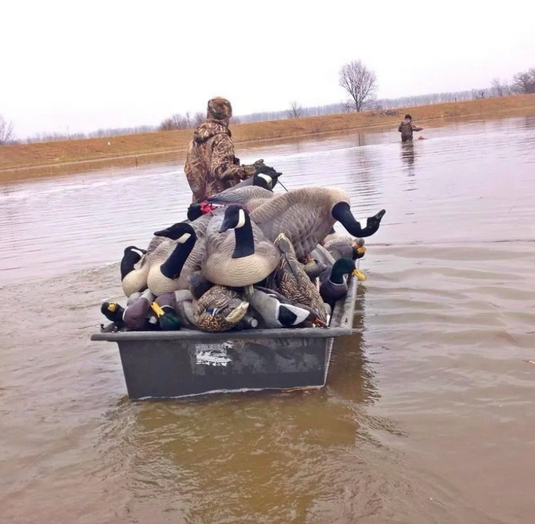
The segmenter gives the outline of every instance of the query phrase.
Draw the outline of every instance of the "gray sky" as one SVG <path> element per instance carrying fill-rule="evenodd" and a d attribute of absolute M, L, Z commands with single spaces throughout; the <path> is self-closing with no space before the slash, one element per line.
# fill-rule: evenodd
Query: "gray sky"
<path fill-rule="evenodd" d="M 98 128 L 154 125 L 174 112 L 205 111 L 206 101 L 214 95 L 230 98 L 235 114 L 286 109 L 292 99 L 306 106 L 339 102 L 346 96 L 338 84 L 338 71 L 345 62 L 359 58 L 378 75 L 380 98 L 487 87 L 494 76 L 510 79 L 514 73 L 535 66 L 535 2 L 512 0 L 496 3 L 473 0 L 438 2 L 432 0 L 356 1 L 332 0 L 315 4 L 301 0 L 238 1 L 130 0 L 19 0 L 3 2 L 0 20 L 0 39 L 2 46 L 0 85 L 0 114 L 13 121 L 18 138 L 46 131 L 90 131 Z"/>

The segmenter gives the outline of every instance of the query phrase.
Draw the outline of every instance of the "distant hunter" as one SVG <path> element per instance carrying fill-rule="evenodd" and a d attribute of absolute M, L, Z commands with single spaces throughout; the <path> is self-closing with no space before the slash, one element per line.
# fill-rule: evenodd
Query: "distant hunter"
<path fill-rule="evenodd" d="M 398 130 L 401 134 L 401 138 L 402 142 L 413 141 L 413 131 L 420 131 L 424 128 L 415 126 L 412 121 L 412 117 L 410 114 L 406 114 L 403 121 L 399 124 Z"/>

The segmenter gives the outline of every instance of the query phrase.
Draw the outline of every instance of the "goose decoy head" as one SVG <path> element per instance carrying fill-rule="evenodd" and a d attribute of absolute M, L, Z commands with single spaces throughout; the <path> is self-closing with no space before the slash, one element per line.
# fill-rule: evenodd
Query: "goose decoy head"
<path fill-rule="evenodd" d="M 141 259 L 142 255 L 146 253 L 146 250 L 132 245 L 133 246 L 129 246 L 124 249 L 124 256 L 126 256 L 130 254 L 135 255 L 137 255 L 138 259 L 138 261 Z"/>
<path fill-rule="evenodd" d="M 139 262 L 144 254 L 146 253 L 146 250 L 139 248 L 135 246 L 129 246 L 125 248 L 123 257 L 121 261 L 120 267 L 121 275 L 121 279 L 124 279 L 127 274 L 134 270 L 135 264 Z"/>
<path fill-rule="evenodd" d="M 176 241 L 179 243 L 184 243 L 190 239 L 191 237 L 196 238 L 195 232 L 191 225 L 183 222 L 179 222 L 172 225 L 167 228 L 154 232 L 155 237 L 156 236 L 168 238 Z"/>
<path fill-rule="evenodd" d="M 246 210 L 242 207 L 238 205 L 229 205 L 225 211 L 223 222 L 218 233 L 222 233 L 230 229 L 238 229 L 242 227 L 246 224 L 248 216 Z"/>
<path fill-rule="evenodd" d="M 122 306 L 117 303 L 113 302 L 104 302 L 101 306 L 101 313 L 110 321 L 116 323 L 121 322 L 123 317 L 124 309 Z"/>
<path fill-rule="evenodd" d="M 271 191 L 275 187 L 276 183 L 277 185 L 278 177 L 282 174 L 274 170 L 272 172 L 266 173 L 255 173 L 253 176 L 253 185 Z"/>
<path fill-rule="evenodd" d="M 331 214 L 333 218 L 341 223 L 350 234 L 356 237 L 365 237 L 373 235 L 379 229 L 381 221 L 386 212 L 384 209 L 380 211 L 374 216 L 367 218 L 366 227 L 362 228 L 359 222 L 355 218 L 352 213 L 348 202 L 343 201 L 335 204 L 331 210 Z"/>
<path fill-rule="evenodd" d="M 188 207 L 187 216 L 188 220 L 192 221 L 193 222 L 194 221 L 203 215 L 202 207 L 202 203 L 193 203 Z"/>
<path fill-rule="evenodd" d="M 188 220 L 192 222 L 199 218 L 205 214 L 209 213 L 217 207 L 213 205 L 206 201 L 198 203 L 193 203 L 188 207 L 187 216 Z"/>

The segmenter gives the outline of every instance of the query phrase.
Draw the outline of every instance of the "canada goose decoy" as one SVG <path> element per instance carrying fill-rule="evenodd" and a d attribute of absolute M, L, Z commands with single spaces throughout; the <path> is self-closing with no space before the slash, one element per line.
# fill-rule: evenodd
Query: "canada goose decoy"
<path fill-rule="evenodd" d="M 124 249 L 124 254 L 120 264 L 121 279 L 124 279 L 126 275 L 135 269 L 135 265 L 140 261 L 143 256 L 147 251 L 143 249 L 139 248 L 135 246 L 129 246 Z"/>
<path fill-rule="evenodd" d="M 133 293 L 146 289 L 147 268 L 144 270 L 135 267 L 144 258 L 146 251 L 135 246 L 129 246 L 124 250 L 124 254 L 120 264 L 121 281 L 124 294 L 128 297 Z"/>
<path fill-rule="evenodd" d="M 314 319 L 316 315 L 308 308 L 293 304 L 282 295 L 272 290 L 265 288 L 249 286 L 245 288 L 245 296 L 249 302 L 251 307 L 259 314 L 265 326 L 260 327 L 271 328 L 296 327 L 308 320 Z"/>
<path fill-rule="evenodd" d="M 211 204 L 206 201 L 199 203 L 192 203 L 188 208 L 187 217 L 191 224 L 204 215 L 208 214 L 213 215 L 219 212 L 223 212 L 224 210 L 217 208 Z"/>
<path fill-rule="evenodd" d="M 251 220 L 258 225 L 270 240 L 274 241 L 280 232 L 284 232 L 294 247 L 298 259 L 303 260 L 330 232 L 336 221 L 339 221 L 350 234 L 359 237 L 366 237 L 372 235 L 378 230 L 386 210 L 382 210 L 375 215 L 367 219 L 366 227 L 362 228 L 351 212 L 348 195 L 342 190 L 336 188 L 318 187 L 306 187 L 275 195 L 251 212 Z"/>
<path fill-rule="evenodd" d="M 221 205 L 238 204 L 245 206 L 250 210 L 254 209 L 273 197 L 274 193 L 270 190 L 255 186 L 250 185 L 245 187 L 237 188 L 237 187 L 229 189 L 217 195 L 208 198 L 207 202 L 211 204 Z"/>
<path fill-rule="evenodd" d="M 330 274 L 320 285 L 320 293 L 323 300 L 328 303 L 332 304 L 346 295 L 349 289 L 347 280 L 350 273 L 357 277 L 357 270 L 355 266 L 355 262 L 350 258 L 344 257 L 337 260 L 332 267 Z"/>
<path fill-rule="evenodd" d="M 273 272 L 280 262 L 280 253 L 256 225 L 251 222 L 248 211 L 237 205 L 231 205 L 225 208 L 224 216 L 217 215 L 213 217 L 208 226 L 205 239 L 205 257 L 202 263 L 202 272 L 205 278 L 215 284 L 232 287 L 242 287 L 260 282 Z"/>
<path fill-rule="evenodd" d="M 164 253 L 157 257 L 153 256 L 150 263 L 150 267 L 147 278 L 147 285 L 153 294 L 157 296 L 180 289 L 187 289 L 189 286 L 189 274 L 182 275 L 183 269 L 196 244 L 197 236 L 195 231 L 191 224 L 180 222 L 165 229 L 155 232 L 154 235 L 167 238 L 176 242 L 169 242 L 166 250 L 160 249 Z M 156 250 L 153 255 L 159 253 Z M 200 252 L 197 257 L 200 259 Z M 161 243 L 160 248 L 164 245 Z"/>
<path fill-rule="evenodd" d="M 284 233 L 280 233 L 275 241 L 275 245 L 281 253 L 281 260 L 279 266 L 268 279 L 268 283 L 266 287 L 277 291 L 293 303 L 303 305 L 308 307 L 318 316 L 314 323 L 325 326 L 327 321 L 325 305 L 320 295 L 318 288 L 310 279 L 299 262 L 296 257 L 295 251 L 291 243 Z"/>
<path fill-rule="evenodd" d="M 211 288 L 198 300 L 193 304 L 194 312 L 194 319 L 195 323 L 201 330 L 211 332 L 227 331 L 235 327 L 244 317 L 250 304 L 240 296 L 237 291 L 218 285 L 216 285 Z"/>
<path fill-rule="evenodd" d="M 166 239 L 162 237 L 158 237 L 154 236 L 151 240 L 148 246 L 145 254 L 145 258 L 150 258 L 151 254 L 158 248 L 158 246 L 166 241 Z"/>
<path fill-rule="evenodd" d="M 223 193 L 244 187 L 252 186 L 256 186 L 272 191 L 278 182 L 278 178 L 282 173 L 275 171 L 273 168 L 271 171 L 264 173 L 256 173 L 252 176 L 239 182 L 237 185 L 222 192 Z"/>

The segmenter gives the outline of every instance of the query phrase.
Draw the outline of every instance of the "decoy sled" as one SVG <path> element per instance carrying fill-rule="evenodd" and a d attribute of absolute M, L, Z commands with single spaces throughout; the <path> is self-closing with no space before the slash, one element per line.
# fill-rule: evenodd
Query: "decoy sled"
<path fill-rule="evenodd" d="M 287 390 L 307 388 L 321 388 L 326 384 L 333 345 L 335 338 L 352 334 L 354 312 L 358 279 L 350 276 L 348 293 L 335 303 L 328 328 L 312 328 L 251 329 L 213 333 L 190 330 L 168 331 L 127 331 L 107 332 L 105 328 L 99 333 L 91 334 L 91 340 L 114 342 L 118 344 L 128 396 L 132 400 L 157 399 L 171 399 L 208 394 L 270 390 Z"/>

